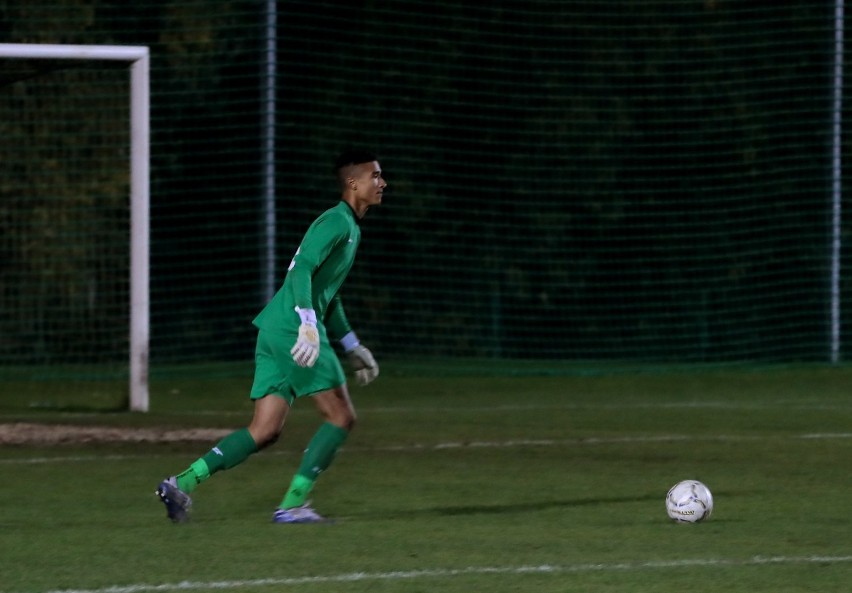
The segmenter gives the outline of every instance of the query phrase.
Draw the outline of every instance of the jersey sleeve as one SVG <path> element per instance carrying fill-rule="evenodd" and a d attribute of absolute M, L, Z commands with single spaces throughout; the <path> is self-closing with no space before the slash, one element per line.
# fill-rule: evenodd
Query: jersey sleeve
<path fill-rule="evenodd" d="M 315 272 L 329 256 L 333 249 L 346 240 L 348 232 L 348 226 L 343 218 L 338 215 L 326 215 L 319 218 L 313 223 L 306 233 L 287 273 L 291 278 L 294 301 L 296 306 L 303 309 L 313 309 L 314 305 L 312 301 L 312 279 Z"/>
<path fill-rule="evenodd" d="M 333 339 L 338 340 L 347 334 L 352 330 L 343 308 L 341 299 L 339 295 L 335 295 L 329 305 L 325 320 L 325 325 L 329 335 Z"/>

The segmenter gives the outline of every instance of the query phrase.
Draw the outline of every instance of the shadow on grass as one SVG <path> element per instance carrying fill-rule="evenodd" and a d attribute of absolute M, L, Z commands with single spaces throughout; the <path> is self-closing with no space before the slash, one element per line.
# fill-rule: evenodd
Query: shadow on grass
<path fill-rule="evenodd" d="M 381 513 L 383 517 L 390 519 L 411 518 L 419 516 L 439 516 L 448 517 L 474 515 L 496 515 L 540 512 L 553 509 L 565 509 L 617 504 L 644 502 L 652 501 L 661 503 L 660 497 L 656 495 L 645 495 L 641 496 L 596 498 L 587 498 L 567 500 L 529 501 L 505 504 L 476 504 L 429 507 L 406 510 L 398 510 Z M 358 513 L 351 516 L 373 515 L 371 513 Z"/>
<path fill-rule="evenodd" d="M 488 505 L 490 504 L 466 505 L 435 507 L 430 509 L 422 509 L 421 513 L 445 516 L 452 516 L 482 514 L 506 514 L 530 512 L 537 512 L 551 509 L 574 508 L 612 504 L 644 502 L 657 500 L 659 496 L 646 495 L 639 497 L 635 496 L 629 497 L 591 498 L 556 501 L 544 501 Z"/>

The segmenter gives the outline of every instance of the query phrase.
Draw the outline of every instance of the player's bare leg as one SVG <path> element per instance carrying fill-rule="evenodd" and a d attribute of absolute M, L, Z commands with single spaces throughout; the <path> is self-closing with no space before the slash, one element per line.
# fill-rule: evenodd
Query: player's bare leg
<path fill-rule="evenodd" d="M 312 398 L 318 410 L 325 421 L 351 432 L 357 419 L 355 410 L 350 398 L 347 386 L 343 385 L 336 388 L 314 395 Z"/>
<path fill-rule="evenodd" d="M 248 427 L 248 431 L 257 445 L 258 450 L 265 448 L 278 440 L 290 409 L 288 402 L 284 398 L 274 395 L 268 395 L 255 401 L 255 408 L 252 420 Z"/>

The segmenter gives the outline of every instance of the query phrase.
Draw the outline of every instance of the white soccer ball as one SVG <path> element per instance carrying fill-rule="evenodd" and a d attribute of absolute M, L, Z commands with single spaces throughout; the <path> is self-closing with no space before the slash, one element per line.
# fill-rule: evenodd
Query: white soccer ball
<path fill-rule="evenodd" d="M 708 487 L 700 481 L 694 480 L 684 480 L 674 485 L 668 492 L 666 496 L 666 509 L 669 517 L 677 522 L 688 523 L 696 523 L 709 518 L 713 510 L 713 497 Z"/>

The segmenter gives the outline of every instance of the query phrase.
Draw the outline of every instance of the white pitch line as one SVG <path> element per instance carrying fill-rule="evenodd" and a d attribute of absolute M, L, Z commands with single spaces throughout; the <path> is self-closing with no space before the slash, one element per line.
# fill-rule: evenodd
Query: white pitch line
<path fill-rule="evenodd" d="M 147 458 L 165 457 L 164 456 L 144 455 L 105 455 L 101 456 L 89 455 L 80 455 L 76 456 L 37 457 L 25 458 L 20 458 L 0 459 L 0 465 L 23 465 L 36 464 L 59 463 L 96 462 L 113 461 L 120 461 L 135 460 Z"/>
<path fill-rule="evenodd" d="M 586 573 L 591 572 L 619 572 L 728 566 L 755 566 L 809 564 L 838 564 L 852 562 L 852 556 L 814 556 L 792 557 L 781 556 L 769 557 L 757 556 L 745 559 L 688 559 L 684 560 L 556 565 L 530 565 L 511 567 L 496 566 L 468 567 L 455 569 L 445 568 L 383 572 L 357 572 L 331 575 L 220 581 L 183 581 L 174 583 L 118 585 L 95 589 L 65 589 L 51 590 L 43 593 L 133 593 L 210 590 L 236 590 L 255 587 L 276 587 L 312 584 L 412 580 L 432 578 L 462 577 L 469 575 L 508 575 Z"/>
<path fill-rule="evenodd" d="M 421 452 L 472 449 L 496 449 L 540 447 L 589 446 L 595 445 L 642 444 L 669 442 L 747 442 L 779 440 L 841 440 L 852 439 L 852 433 L 811 433 L 787 436 L 710 435 L 706 436 L 684 435 L 672 435 L 625 437 L 580 437 L 572 439 L 512 439 L 504 441 L 455 441 L 430 444 L 419 444 L 393 445 L 373 447 L 343 447 L 339 452 Z M 171 457 L 171 455 L 109 455 L 38 457 L 0 459 L 0 465 L 19 465 L 61 463 L 119 461 Z M 298 455 L 301 451 L 266 451 L 263 455 Z"/>

